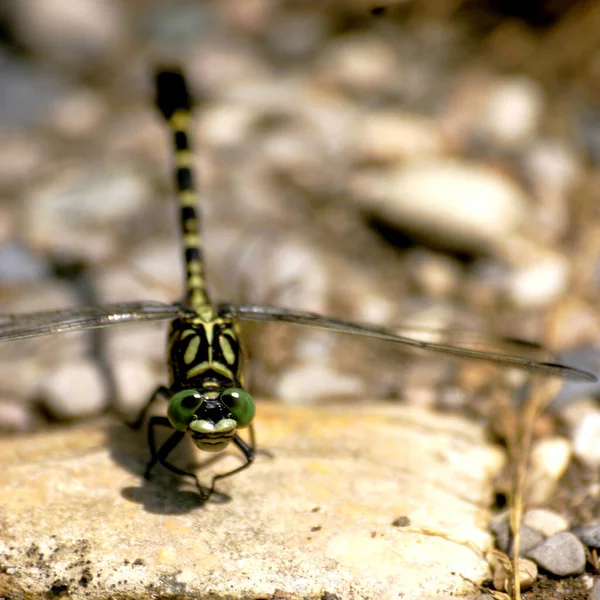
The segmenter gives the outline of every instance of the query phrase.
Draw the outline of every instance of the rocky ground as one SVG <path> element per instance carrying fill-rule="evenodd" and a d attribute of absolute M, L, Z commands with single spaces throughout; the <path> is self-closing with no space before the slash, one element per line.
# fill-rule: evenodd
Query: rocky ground
<path fill-rule="evenodd" d="M 468 329 L 536 340 L 558 352 L 560 362 L 598 373 L 600 222 L 597 195 L 599 151 L 597 5 L 594 1 L 483 5 L 459 0 L 330 1 L 234 0 L 153 2 L 96 0 L 8 0 L 1 11 L 0 82 L 0 313 L 10 313 L 142 299 L 170 302 L 181 297 L 181 279 L 172 193 L 169 137 L 152 105 L 152 72 L 158 64 L 181 64 L 197 99 L 194 127 L 209 277 L 215 298 L 240 303 L 263 303 L 385 325 L 417 335 L 413 324 L 451 329 L 430 339 L 487 349 L 489 335 L 460 333 Z M 245 330 L 249 354 L 249 386 L 254 395 L 296 411 L 345 406 L 349 431 L 360 431 L 363 411 L 382 398 L 430 415 L 432 425 L 449 414 L 488 433 L 481 446 L 510 444 L 515 415 L 524 403 L 523 378 L 491 366 L 407 355 L 389 344 L 270 324 L 257 324 Z M 0 424 L 11 469 L 22 460 L 30 467 L 5 479 L 4 488 L 26 494 L 31 477 L 45 477 L 43 460 L 21 458 L 23 446 L 71 422 L 94 421 L 104 412 L 133 416 L 165 375 L 164 324 L 20 340 L 0 347 Z M 600 414 L 597 384 L 567 382 L 550 399 L 550 407 L 535 420 L 521 544 L 524 577 L 540 568 L 524 598 L 597 598 L 600 537 Z M 495 488 L 472 484 L 482 523 L 472 542 L 483 552 L 491 547 L 488 522 L 501 552 L 511 553 L 505 504 L 513 491 L 510 460 L 486 471 Z M 470 592 L 475 598 L 506 587 L 506 565 L 492 559 L 488 578 L 478 565 L 461 576 L 477 582 Z M 338 594 L 351 599 L 355 563 L 331 552 L 326 559 L 350 569 Z M 444 519 L 422 520 L 417 512 L 408 520 L 444 531 Z M 21 567 L 5 547 L 2 572 Z M 286 593 L 312 593 L 318 586 L 297 587 L 286 580 Z M 4 519 L 4 531 L 26 525 L 12 514 Z M 318 436 L 306 425 L 307 446 L 321 448 Z M 69 501 L 44 488 L 60 507 Z M 395 581 L 393 562 L 383 580 Z M 24 514 L 37 515 L 35 506 L 23 505 Z M 440 454 L 454 457 L 453 442 Z M 531 350 L 513 343 L 511 352 Z"/>

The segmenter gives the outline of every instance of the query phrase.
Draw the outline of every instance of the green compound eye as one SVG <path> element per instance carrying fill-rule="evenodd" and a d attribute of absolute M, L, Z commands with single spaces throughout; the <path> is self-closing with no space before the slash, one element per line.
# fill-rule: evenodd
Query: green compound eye
<path fill-rule="evenodd" d="M 189 389 L 180 391 L 174 394 L 169 403 L 168 411 L 167 415 L 170 422 L 174 428 L 180 431 L 186 431 L 188 425 L 204 401 L 202 395 L 196 389 Z"/>
<path fill-rule="evenodd" d="M 222 392 L 220 399 L 231 412 L 237 422 L 239 428 L 247 427 L 252 421 L 255 415 L 255 405 L 251 395 L 244 390 L 239 388 L 228 388 Z"/>

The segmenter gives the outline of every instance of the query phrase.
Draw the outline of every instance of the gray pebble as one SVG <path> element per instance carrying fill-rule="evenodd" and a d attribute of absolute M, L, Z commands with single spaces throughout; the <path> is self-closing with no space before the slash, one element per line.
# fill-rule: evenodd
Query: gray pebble
<path fill-rule="evenodd" d="M 520 533 L 519 553 L 521 556 L 525 555 L 531 550 L 543 543 L 545 539 L 544 535 L 528 526 L 522 525 Z M 491 527 L 496 536 L 497 544 L 499 549 L 512 557 L 513 537 L 510 531 L 509 523 L 505 521 Z"/>
<path fill-rule="evenodd" d="M 600 521 L 596 521 L 596 522 L 571 528 L 571 532 L 575 535 L 586 545 L 593 548 L 600 548 Z"/>
<path fill-rule="evenodd" d="M 585 570 L 586 559 L 584 547 L 576 536 L 569 532 L 561 532 L 549 538 L 542 544 L 529 552 L 528 557 L 534 560 L 539 566 L 556 575 L 563 576 L 580 574 Z"/>

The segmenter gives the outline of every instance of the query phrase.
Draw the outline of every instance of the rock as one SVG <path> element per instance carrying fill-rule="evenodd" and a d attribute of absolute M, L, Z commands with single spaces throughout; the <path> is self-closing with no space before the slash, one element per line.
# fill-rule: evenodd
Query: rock
<path fill-rule="evenodd" d="M 530 589 L 537 579 L 538 573 L 537 565 L 533 561 L 523 558 L 519 558 L 518 562 L 519 568 L 520 589 L 523 591 Z M 494 572 L 493 583 L 496 590 L 501 591 L 506 591 L 511 592 L 513 588 L 513 584 L 511 576 L 502 565 L 499 565 Z"/>
<path fill-rule="evenodd" d="M 562 532 L 548 538 L 544 543 L 528 553 L 528 557 L 532 559 L 541 567 L 553 574 L 561 576 L 577 575 L 583 573 L 586 563 L 586 559 L 584 547 L 576 536 L 569 532 Z"/>
<path fill-rule="evenodd" d="M 0 432 L 24 432 L 32 429 L 34 420 L 31 412 L 26 403 L 17 401 L 13 399 L 7 399 L 3 397 L 0 400 Z"/>
<path fill-rule="evenodd" d="M 576 424 L 573 434 L 573 445 L 575 455 L 584 463 L 593 469 L 598 469 L 600 466 L 600 410 L 595 411 L 587 414 Z"/>
<path fill-rule="evenodd" d="M 393 46 L 380 36 L 354 34 L 335 39 L 320 53 L 319 64 L 319 78 L 329 86 L 336 85 L 354 91 L 370 94 L 395 87 L 395 80 L 401 79 L 400 66 L 398 58 L 398 53 Z"/>
<path fill-rule="evenodd" d="M 490 573 L 482 554 L 440 537 L 417 532 L 419 527 L 439 531 L 483 549 L 489 546 L 490 536 L 485 529 L 494 473 L 479 467 L 498 451 L 487 443 L 485 429 L 465 419 L 385 403 L 374 404 L 366 400 L 360 405 L 307 409 L 259 402 L 256 423 L 259 446 L 274 453 L 272 458 L 259 454 L 253 467 L 218 484 L 218 489 L 231 498 L 200 505 L 193 486 L 159 468 L 148 483 L 141 478 L 148 458 L 144 432 L 135 433 L 115 422 L 0 440 L 0 525 L 5 533 L 0 539 L 0 551 L 5 567 L 0 574 L 0 595 L 47 596 L 52 585 L 75 600 L 97 600 L 113 596 L 148 597 L 148 589 L 158 596 L 219 597 L 272 597 L 275 589 L 281 597 L 330 597 L 378 600 L 455 597 L 473 593 L 471 581 L 482 582 Z M 240 464 L 233 450 L 206 468 L 215 473 Z M 172 462 L 192 467 L 203 459 L 186 446 Z M 410 525 L 398 528 L 391 523 L 401 514 L 410 518 Z M 203 482 L 211 478 L 204 469 L 198 473 Z"/>
<path fill-rule="evenodd" d="M 25 215 L 28 239 L 35 248 L 51 248 L 54 253 L 74 253 L 81 259 L 87 259 L 94 262 L 116 253 L 114 239 L 107 233 L 118 225 L 125 227 L 127 219 L 136 216 L 148 198 L 152 196 L 148 185 L 139 173 L 117 164 L 92 167 L 66 167 L 58 169 L 25 197 Z"/>
<path fill-rule="evenodd" d="M 517 77 L 500 80 L 490 89 L 486 107 L 484 108 L 480 127 L 483 134 L 490 139 L 491 143 L 508 148 L 518 147 L 529 141 L 535 133 L 544 107 L 544 100 L 542 90 L 533 80 Z"/>
<path fill-rule="evenodd" d="M 75 419 L 101 412 L 106 403 L 104 383 L 95 361 L 81 359 L 62 364 L 46 378 L 41 382 L 39 393 L 47 410 L 57 419 Z"/>
<path fill-rule="evenodd" d="M 530 469 L 527 484 L 527 496 L 529 504 L 544 504 L 552 495 L 558 481 L 565 471 L 571 458 L 572 450 L 571 441 L 557 436 L 540 440 L 534 443 L 531 454 Z"/>
<path fill-rule="evenodd" d="M 351 192 L 362 207 L 392 225 L 412 232 L 422 238 L 434 238 L 437 244 L 446 244 L 458 249 L 480 252 L 503 248 L 525 221 L 527 213 L 527 202 L 525 194 L 507 178 L 486 167 L 450 159 L 415 159 L 396 169 L 365 169 L 359 172 L 350 181 Z"/>
<path fill-rule="evenodd" d="M 136 416 L 145 405 L 159 384 L 157 375 L 150 366 L 148 361 L 139 356 L 132 356 L 113 361 L 111 365 L 111 373 L 114 377 L 117 389 L 118 405 L 118 410 L 127 417 Z M 166 377 L 163 383 L 167 383 Z"/>
<path fill-rule="evenodd" d="M 0 245 L 0 281 L 5 285 L 37 280 L 43 276 L 48 275 L 49 267 L 41 258 L 36 256 L 25 247 L 14 242 Z"/>
<path fill-rule="evenodd" d="M 517 269 L 510 274 L 506 283 L 506 291 L 511 301 L 521 308 L 533 308 L 545 306 L 553 302 L 565 292 L 570 278 L 570 269 L 569 264 L 565 257 L 558 254 L 547 254 L 546 256 Z"/>
<path fill-rule="evenodd" d="M 600 548 L 600 521 L 575 527 L 570 530 L 575 535 L 586 545 L 592 548 Z"/>
<path fill-rule="evenodd" d="M 60 0 L 20 0 L 12 3 L 15 21 L 18 32 L 27 46 L 44 56 L 46 60 L 53 60 L 70 67 L 90 69 L 94 63 L 106 61 L 120 46 L 125 40 L 126 33 L 125 24 L 127 20 L 122 12 L 120 3 L 114 0 L 82 0 L 74 4 L 66 4 Z"/>
<path fill-rule="evenodd" d="M 55 103 L 49 112 L 49 118 L 51 125 L 59 135 L 72 140 L 81 139 L 92 136 L 101 123 L 107 112 L 107 107 L 100 95 L 88 89 L 80 89 L 70 93 L 59 103 Z"/>
<path fill-rule="evenodd" d="M 48 158 L 48 152 L 45 142 L 32 136 L 12 135 L 5 133 L 0 137 L 0 189 L 4 191 L 13 187 L 22 186 L 32 180 L 39 171 L 41 167 Z M 0 220 L 2 227 L 6 227 L 6 220 L 7 216 L 4 211 L 8 211 L 8 207 L 4 207 Z M 2 235 L 0 239 L 6 237 Z"/>
<path fill-rule="evenodd" d="M 541 533 L 525 525 L 522 525 L 520 531 L 519 556 L 527 555 L 528 552 L 544 542 L 545 538 Z M 513 537 L 510 531 L 510 527 L 508 521 L 505 521 L 492 525 L 492 530 L 496 536 L 498 548 L 503 552 L 511 557 L 513 556 Z"/>
<path fill-rule="evenodd" d="M 547 509 L 539 508 L 527 510 L 523 518 L 523 522 L 525 525 L 547 537 L 568 529 L 568 521 L 561 515 Z"/>

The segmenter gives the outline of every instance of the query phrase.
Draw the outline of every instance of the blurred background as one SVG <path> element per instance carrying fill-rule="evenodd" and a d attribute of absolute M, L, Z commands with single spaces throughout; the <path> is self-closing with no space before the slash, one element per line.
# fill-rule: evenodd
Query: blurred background
<path fill-rule="evenodd" d="M 276 305 L 391 326 L 407 322 L 438 327 L 481 329 L 535 339 L 563 352 L 563 360 L 585 369 L 598 368 L 600 225 L 597 190 L 600 179 L 600 4 L 592 0 L 482 1 L 440 0 L 169 0 L 2 0 L 0 16 L 0 313 L 20 312 L 131 300 L 176 301 L 182 295 L 182 272 L 175 217 L 169 134 L 153 107 L 153 73 L 156 65 L 181 65 L 196 99 L 194 137 L 209 278 L 216 300 Z M 0 347 L 0 429 L 7 431 L 31 430 L 51 420 L 74 419 L 99 413 L 109 405 L 131 415 L 165 379 L 165 323 L 13 342 Z M 388 344 L 279 325 L 259 324 L 247 329 L 250 387 L 254 394 L 296 404 L 343 399 L 400 398 L 426 406 L 469 406 L 476 386 L 487 380 L 487 366 L 448 366 L 438 358 L 413 361 Z"/>

